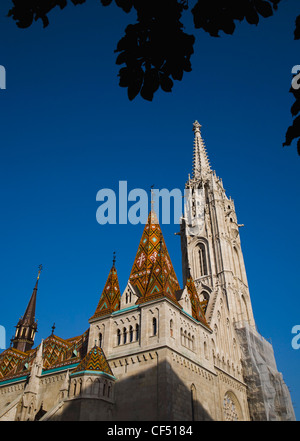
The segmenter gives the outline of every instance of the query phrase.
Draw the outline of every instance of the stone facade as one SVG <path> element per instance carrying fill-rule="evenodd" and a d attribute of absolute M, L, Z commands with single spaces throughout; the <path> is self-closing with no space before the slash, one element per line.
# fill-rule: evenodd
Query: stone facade
<path fill-rule="evenodd" d="M 170 260 L 156 216 L 152 209 L 145 228 L 129 280 L 121 297 L 114 261 L 95 314 L 89 319 L 89 329 L 81 336 L 66 341 L 52 334 L 37 348 L 23 352 L 16 347 L 19 343 L 17 336 L 14 346 L 0 355 L 0 420 L 69 420 L 146 421 L 241 420 L 295 420 L 288 390 L 277 370 L 272 347 L 266 345 L 256 331 L 241 246 L 238 223 L 233 200 L 227 197 L 221 181 L 211 169 L 200 130 L 200 124 L 195 122 L 193 127 L 195 136 L 193 174 L 186 183 L 186 202 L 180 230 L 184 287 L 180 288 Z M 265 348 L 269 356 L 262 357 Z"/>

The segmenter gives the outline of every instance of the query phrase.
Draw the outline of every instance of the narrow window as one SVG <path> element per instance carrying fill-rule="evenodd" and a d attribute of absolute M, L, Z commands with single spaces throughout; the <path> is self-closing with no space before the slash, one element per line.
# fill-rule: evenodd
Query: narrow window
<path fill-rule="evenodd" d="M 123 328 L 123 343 L 126 344 L 127 339 L 127 335 L 126 328 Z"/>
<path fill-rule="evenodd" d="M 170 336 L 173 337 L 173 321 L 171 318 L 170 323 Z"/>
<path fill-rule="evenodd" d="M 191 407 L 192 417 L 192 421 L 195 421 L 195 414 L 196 394 L 196 389 L 194 384 L 192 384 L 191 389 Z"/>
<path fill-rule="evenodd" d="M 136 324 L 136 340 L 139 340 L 139 326 L 140 325 Z"/>
<path fill-rule="evenodd" d="M 103 338 L 103 337 L 102 333 L 99 333 L 99 347 L 102 348 Z"/>
<path fill-rule="evenodd" d="M 154 317 L 152 321 L 153 333 L 154 337 L 157 333 L 157 319 Z"/>
<path fill-rule="evenodd" d="M 117 345 L 120 345 L 121 341 L 121 333 L 119 328 L 117 331 Z"/>
<path fill-rule="evenodd" d="M 208 275 L 207 274 L 207 270 L 206 253 L 204 244 L 200 243 L 198 247 L 198 252 L 200 271 L 200 276 Z"/>
<path fill-rule="evenodd" d="M 133 340 L 133 328 L 134 327 L 130 326 L 129 331 L 129 339 L 131 343 Z"/>

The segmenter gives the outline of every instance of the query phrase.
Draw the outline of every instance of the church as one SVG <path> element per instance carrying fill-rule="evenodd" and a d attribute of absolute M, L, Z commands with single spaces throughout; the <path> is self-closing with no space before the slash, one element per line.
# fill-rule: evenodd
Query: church
<path fill-rule="evenodd" d="M 184 187 L 189 190 L 180 226 L 183 286 L 179 284 L 156 213 L 152 207 L 142 234 L 126 287 L 120 290 L 115 258 L 92 317 L 87 317 L 88 329 L 81 335 L 64 339 L 52 333 L 34 348 L 37 323 L 35 315 L 40 271 L 25 313 L 17 323 L 15 335 L 9 348 L 0 354 L 0 421 L 289 421 L 296 420 L 290 394 L 281 374 L 277 369 L 272 345 L 259 334 L 255 325 L 239 233 L 240 226 L 236 216 L 234 201 L 226 196 L 222 182 L 210 165 L 201 132 L 201 126 L 196 120 L 193 125 L 194 137 L 192 173 Z"/>

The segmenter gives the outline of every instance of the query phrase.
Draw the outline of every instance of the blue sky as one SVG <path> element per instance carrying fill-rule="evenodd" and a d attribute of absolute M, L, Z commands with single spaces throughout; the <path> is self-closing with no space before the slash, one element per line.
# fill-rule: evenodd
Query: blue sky
<path fill-rule="evenodd" d="M 27 30 L 18 29 L 12 20 L 5 17 L 11 1 L 5 0 L 0 5 L 0 64 L 6 67 L 8 88 L 0 93 L 1 137 L 0 141 L 1 217 L 1 297 L 0 324 L 6 328 L 8 345 L 18 319 L 24 312 L 34 286 L 39 263 L 45 265 L 39 284 L 37 307 L 38 329 L 36 344 L 49 335 L 55 321 L 57 335 L 66 338 L 81 334 L 89 327 L 88 320 L 94 312 L 111 266 L 113 250 L 117 252 L 117 267 L 121 290 L 125 288 L 143 229 L 142 225 L 99 225 L 96 220 L 96 193 L 103 188 L 118 189 L 119 180 L 128 181 L 128 191 L 135 188 L 183 188 L 192 167 L 193 134 L 192 125 L 196 118 L 202 125 L 202 132 L 212 167 L 222 179 L 228 196 L 234 199 L 239 223 L 246 224 L 241 231 L 242 245 L 257 328 L 264 337 L 272 341 L 278 367 L 290 389 L 298 420 L 300 409 L 299 351 L 292 349 L 292 326 L 300 324 L 299 309 L 299 172 L 300 162 L 295 146 L 282 148 L 286 130 L 292 121 L 290 111 L 293 99 L 289 92 L 292 66 L 299 64 L 299 42 L 293 41 L 294 19 L 299 12 L 295 1 L 283 1 L 276 15 L 263 21 L 257 27 L 239 23 L 234 35 L 213 39 L 200 30 L 196 32 L 195 52 L 192 58 L 193 72 L 185 74 L 182 82 L 175 82 L 172 94 L 158 92 L 151 103 L 137 97 L 132 103 L 128 100 L 126 90 L 118 86 L 115 48 L 127 24 L 134 21 L 134 15 L 127 15 L 114 6 L 103 8 L 97 1 L 49 13 L 50 25 L 44 30 L 40 21 Z M 178 277 L 181 282 L 180 238 L 174 235 L 179 225 L 162 225 L 165 240 Z M 191 29 L 191 18 L 185 16 L 187 31 Z"/>

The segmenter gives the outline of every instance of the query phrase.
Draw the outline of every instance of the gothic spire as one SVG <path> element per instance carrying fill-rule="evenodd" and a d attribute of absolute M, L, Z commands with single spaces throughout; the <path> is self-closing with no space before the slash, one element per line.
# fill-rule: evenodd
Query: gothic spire
<path fill-rule="evenodd" d="M 26 352 L 32 348 L 34 342 L 35 334 L 37 330 L 37 322 L 35 321 L 35 317 L 36 303 L 38 284 L 42 267 L 42 265 L 39 265 L 39 269 L 37 279 L 30 299 L 25 312 L 24 316 L 20 318 L 18 323 L 16 327 L 16 331 L 15 336 L 13 340 L 13 347 L 21 351 Z"/>
<path fill-rule="evenodd" d="M 200 130 L 202 126 L 200 125 L 198 121 L 195 121 L 193 125 L 193 129 L 195 136 L 194 142 L 193 159 L 193 178 L 198 180 L 201 179 L 205 179 L 208 173 L 212 172 L 209 162 L 204 142 L 202 138 Z"/>

